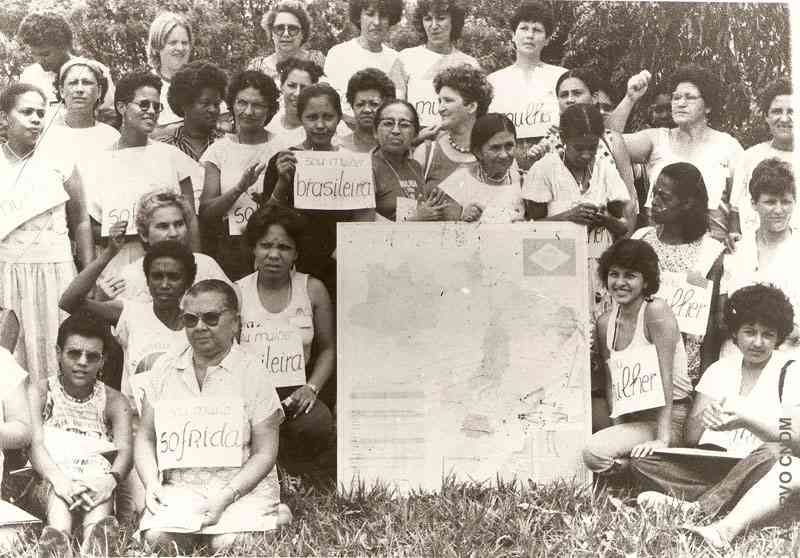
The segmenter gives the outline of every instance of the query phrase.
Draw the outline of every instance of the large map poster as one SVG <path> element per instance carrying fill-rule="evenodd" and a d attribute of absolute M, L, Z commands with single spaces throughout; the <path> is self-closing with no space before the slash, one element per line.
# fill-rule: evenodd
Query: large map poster
<path fill-rule="evenodd" d="M 587 480 L 580 453 L 591 432 L 586 229 L 569 223 L 497 225 L 470 225 L 450 223 L 338 225 L 338 482 L 348 487 L 354 479 L 390 483 L 402 491 L 419 488 L 438 491 L 444 477 L 451 475 L 460 480 L 531 479 L 539 483 L 559 479 Z"/>

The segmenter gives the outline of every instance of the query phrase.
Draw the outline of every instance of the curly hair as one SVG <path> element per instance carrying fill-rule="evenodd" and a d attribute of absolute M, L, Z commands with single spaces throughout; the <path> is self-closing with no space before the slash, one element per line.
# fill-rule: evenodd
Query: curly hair
<path fill-rule="evenodd" d="M 253 70 L 245 70 L 234 75 L 228 86 L 226 102 L 230 110 L 233 110 L 236 102 L 237 95 L 243 90 L 251 87 L 259 91 L 263 98 L 268 110 L 268 115 L 265 120 L 265 124 L 270 121 L 277 112 L 279 108 L 279 100 L 280 93 L 273 80 L 261 72 Z"/>
<path fill-rule="evenodd" d="M 796 200 L 796 189 L 792 167 L 789 163 L 777 158 L 773 157 L 761 161 L 753 170 L 748 186 L 749 193 L 753 202 L 757 202 L 762 194 L 783 196 L 781 195 L 790 194 Z"/>
<path fill-rule="evenodd" d="M 345 98 L 352 107 L 355 97 L 358 92 L 369 90 L 374 90 L 378 91 L 383 99 L 396 97 L 396 89 L 393 81 L 382 71 L 376 68 L 368 68 L 358 71 L 352 75 L 348 82 Z"/>
<path fill-rule="evenodd" d="M 160 189 L 146 193 L 139 199 L 135 219 L 136 228 L 141 238 L 146 238 L 148 234 L 150 221 L 156 210 L 165 207 L 174 207 L 180 210 L 186 224 L 188 226 L 193 216 L 188 210 L 182 195 L 168 189 Z"/>
<path fill-rule="evenodd" d="M 495 113 L 487 113 L 477 119 L 472 128 L 470 138 L 470 149 L 473 153 L 477 153 L 495 134 L 506 131 L 511 133 L 516 141 L 517 136 L 515 127 L 513 123 L 505 114 Z"/>
<path fill-rule="evenodd" d="M 794 311 L 791 303 L 783 291 L 771 284 L 762 283 L 743 287 L 734 292 L 728 299 L 724 311 L 724 320 L 729 332 L 735 341 L 736 334 L 742 326 L 757 324 L 773 329 L 778 333 L 778 340 L 776 347 L 783 343 L 794 328 Z"/>
<path fill-rule="evenodd" d="M 329 101 L 340 119 L 342 118 L 341 100 L 339 94 L 333 87 L 326 83 L 316 83 L 302 90 L 298 96 L 297 103 L 297 114 L 301 119 L 308 103 L 312 98 L 321 97 L 326 97 Z"/>
<path fill-rule="evenodd" d="M 218 92 L 222 99 L 225 95 L 227 84 L 227 76 L 218 66 L 210 62 L 198 60 L 185 65 L 173 75 L 167 95 L 167 100 L 173 112 L 179 116 L 184 117 L 184 107 L 190 106 L 198 99 L 205 88 L 210 88 Z"/>
<path fill-rule="evenodd" d="M 44 92 L 37 86 L 32 84 L 21 82 L 15 82 L 0 91 L 0 112 L 7 114 L 13 110 L 19 97 L 29 92 L 34 92 L 39 94 L 45 103 L 47 98 Z"/>
<path fill-rule="evenodd" d="M 693 242 L 701 238 L 708 231 L 708 214 L 707 210 L 708 198 L 706 186 L 701 172 L 693 164 L 686 162 L 679 162 L 667 165 L 662 169 L 659 176 L 665 176 L 674 181 L 675 188 L 672 192 L 683 202 L 691 200 L 690 208 L 683 211 L 681 223 L 687 242 Z"/>
<path fill-rule="evenodd" d="M 169 35 L 176 27 L 183 27 L 186 31 L 189 40 L 190 48 L 194 44 L 191 25 L 189 20 L 185 15 L 172 12 L 162 12 L 152 22 L 149 29 L 148 39 L 146 45 L 146 54 L 150 67 L 157 71 L 160 71 L 160 54 L 166 45 L 166 42 Z"/>
<path fill-rule="evenodd" d="M 311 19 L 308 12 L 305 7 L 304 2 L 296 0 L 281 0 L 270 10 L 263 16 L 260 23 L 262 28 L 267 34 L 268 40 L 272 41 L 272 27 L 279 13 L 289 13 L 293 15 L 298 19 L 301 29 L 302 43 L 307 42 L 310 36 L 311 28 Z"/>
<path fill-rule="evenodd" d="M 567 107 L 561 115 L 560 120 L 559 133 L 563 142 L 575 138 L 579 138 L 588 135 L 592 135 L 600 138 L 603 136 L 605 128 L 602 116 L 598 108 L 594 105 L 579 103 Z"/>
<path fill-rule="evenodd" d="M 461 5 L 461 0 L 419 0 L 412 17 L 413 28 L 427 40 L 428 38 L 423 25 L 423 19 L 430 14 L 449 14 L 451 18 L 451 25 L 450 40 L 455 41 L 460 38 L 463 30 L 466 15 L 466 11 Z"/>
<path fill-rule="evenodd" d="M 488 108 L 493 98 L 493 86 L 489 82 L 484 71 L 469 64 L 462 64 L 442 69 L 434 78 L 433 83 L 437 95 L 445 85 L 458 92 L 463 97 L 465 104 L 474 102 L 477 104 L 476 117 L 480 117 L 487 113 Z"/>
<path fill-rule="evenodd" d="M 303 239 L 308 222 L 303 215 L 288 207 L 277 205 L 266 205 L 258 209 L 251 217 L 246 226 L 244 235 L 248 246 L 253 249 L 259 241 L 268 231 L 272 225 L 280 225 L 298 246 Z"/>
<path fill-rule="evenodd" d="M 510 28 L 513 34 L 516 30 L 521 22 L 541 23 L 544 27 L 546 37 L 550 37 L 553 31 L 553 21 L 552 12 L 541 3 L 537 1 L 524 1 L 516 10 L 510 20 Z"/>
<path fill-rule="evenodd" d="M 162 87 L 162 83 L 160 78 L 147 70 L 137 70 L 124 75 L 116 84 L 114 99 L 115 110 L 121 116 L 117 107 L 117 103 L 127 103 L 133 100 L 137 89 L 144 87 L 152 87 L 160 94 Z"/>
<path fill-rule="evenodd" d="M 294 70 L 299 70 L 308 73 L 311 80 L 312 84 L 316 84 L 325 72 L 319 64 L 311 60 L 305 60 L 294 56 L 276 64 L 276 70 L 282 86 L 288 78 L 289 74 Z"/>
<path fill-rule="evenodd" d="M 782 95 L 792 95 L 793 91 L 791 80 L 786 78 L 779 78 L 766 85 L 759 96 L 758 105 L 762 115 L 766 116 L 775 97 Z"/>
<path fill-rule="evenodd" d="M 70 315 L 59 325 L 57 335 L 56 344 L 59 349 L 63 348 L 67 340 L 70 336 L 75 335 L 90 339 L 100 339 L 103 343 L 103 352 L 108 347 L 110 336 L 110 328 L 99 316 L 89 310 L 84 308 Z"/>
<path fill-rule="evenodd" d="M 555 92 L 557 96 L 563 82 L 568 79 L 573 78 L 580 80 L 587 88 L 591 94 L 595 94 L 598 90 L 600 81 L 596 74 L 590 69 L 586 67 L 580 67 L 568 71 L 561 74 L 556 83 Z"/>
<path fill-rule="evenodd" d="M 73 57 L 63 64 L 59 71 L 58 86 L 56 89 L 56 95 L 59 102 L 63 102 L 64 100 L 61 94 L 61 90 L 64 86 L 65 79 L 69 70 L 76 66 L 83 66 L 90 70 L 94 76 L 98 86 L 99 94 L 97 104 L 102 104 L 109 87 L 109 79 L 104 75 L 102 67 L 97 61 L 82 57 Z"/>
<path fill-rule="evenodd" d="M 25 16 L 18 27 L 17 36 L 18 41 L 30 47 L 36 47 L 53 46 L 60 49 L 71 50 L 73 45 L 73 32 L 69 22 L 61 15 L 50 11 L 31 13 Z"/>
<path fill-rule="evenodd" d="M 181 242 L 174 240 L 161 240 L 163 241 L 154 243 L 145 254 L 142 260 L 142 269 L 145 277 L 149 277 L 153 262 L 158 258 L 171 258 L 182 265 L 185 276 L 187 287 L 192 284 L 197 276 L 197 264 L 190 248 Z"/>
<path fill-rule="evenodd" d="M 412 103 L 402 99 L 390 98 L 384 98 L 384 99 L 380 107 L 376 110 L 374 118 L 374 129 L 377 131 L 382 114 L 384 110 L 393 105 L 401 105 L 405 107 L 410 111 L 415 130 L 415 135 L 418 133 L 421 127 L 417 110 Z"/>
<path fill-rule="evenodd" d="M 380 16 L 388 18 L 389 27 L 396 25 L 402 19 L 403 6 L 403 0 L 350 0 L 348 8 L 349 18 L 350 22 L 360 31 L 361 27 L 360 19 L 362 11 L 371 7 L 376 8 Z"/>
<path fill-rule="evenodd" d="M 603 284 L 607 287 L 609 270 L 613 265 L 641 273 L 644 280 L 642 295 L 647 298 L 658 292 L 660 285 L 660 273 L 658 256 L 650 244 L 642 240 L 624 238 L 619 240 L 603 252 L 599 260 L 597 273 Z"/>
<path fill-rule="evenodd" d="M 698 89 L 706 107 L 710 110 L 708 117 L 709 122 L 717 118 L 720 112 L 722 100 L 722 93 L 721 84 L 718 78 L 710 71 L 696 64 L 688 64 L 678 68 L 670 77 L 669 82 L 673 92 L 680 83 L 689 83 L 693 85 Z"/>

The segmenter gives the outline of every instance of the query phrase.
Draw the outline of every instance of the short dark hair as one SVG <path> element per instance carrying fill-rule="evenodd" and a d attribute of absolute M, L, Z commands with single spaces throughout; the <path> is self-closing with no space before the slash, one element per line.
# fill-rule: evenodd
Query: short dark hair
<path fill-rule="evenodd" d="M 791 303 L 783 291 L 771 284 L 756 284 L 743 287 L 735 291 L 728 299 L 724 311 L 724 319 L 729 332 L 734 339 L 736 334 L 742 326 L 749 324 L 759 324 L 776 330 L 778 334 L 778 345 L 782 344 L 794 328 L 794 311 Z"/>
<path fill-rule="evenodd" d="M 722 100 L 722 96 L 721 84 L 718 78 L 710 71 L 696 64 L 688 64 L 678 68 L 672 75 L 669 80 L 670 85 L 673 92 L 680 83 L 690 83 L 698 89 L 703 100 L 706 106 L 710 111 L 707 119 L 711 121 L 719 116 Z"/>
<path fill-rule="evenodd" d="M 329 100 L 341 120 L 342 116 L 341 100 L 339 94 L 333 87 L 326 83 L 316 83 L 302 90 L 298 96 L 297 105 L 297 115 L 301 118 L 310 99 L 317 97 L 325 97 Z"/>
<path fill-rule="evenodd" d="M 484 116 L 493 98 L 493 87 L 488 80 L 484 71 L 466 63 L 444 68 L 435 75 L 433 82 L 435 91 L 438 95 L 440 90 L 446 86 L 458 91 L 466 103 L 474 102 L 477 104 L 476 117 Z"/>
<path fill-rule="evenodd" d="M 390 106 L 397 104 L 405 106 L 412 113 L 412 121 L 415 127 L 415 133 L 418 133 L 421 127 L 417 110 L 412 103 L 402 99 L 392 98 L 385 98 L 380 107 L 376 110 L 374 120 L 374 128 L 377 130 L 381 116 L 384 110 Z"/>
<path fill-rule="evenodd" d="M 15 82 L 4 88 L 0 93 L 0 111 L 1 111 L 7 114 L 14 108 L 19 97 L 29 92 L 34 92 L 39 94 L 46 103 L 47 98 L 44 92 L 38 87 L 32 84 L 21 82 Z"/>
<path fill-rule="evenodd" d="M 210 88 L 218 92 L 221 98 L 225 97 L 227 82 L 227 76 L 217 65 L 207 61 L 197 60 L 186 64 L 174 74 L 171 80 L 169 89 L 167 93 L 167 100 L 173 112 L 179 116 L 184 117 L 184 108 L 194 103 L 201 94 L 203 89 Z"/>
<path fill-rule="evenodd" d="M 644 279 L 643 296 L 648 297 L 659 291 L 660 285 L 660 273 L 658 256 L 650 244 L 642 240 L 625 238 L 619 240 L 603 252 L 599 260 L 597 273 L 603 284 L 607 287 L 608 283 L 608 273 L 611 266 L 617 266 L 636 271 L 642 274 Z"/>
<path fill-rule="evenodd" d="M 30 47 L 52 46 L 71 51 L 73 44 L 73 31 L 65 17 L 60 14 L 49 11 L 31 13 L 25 16 L 18 27 L 17 36 L 18 41 Z"/>
<path fill-rule="evenodd" d="M 765 86 L 759 97 L 759 108 L 763 115 L 766 116 L 775 97 L 782 95 L 792 95 L 793 89 L 791 80 L 786 78 L 778 78 Z"/>
<path fill-rule="evenodd" d="M 516 9 L 510 21 L 510 28 L 512 32 L 515 32 L 521 22 L 539 22 L 544 26 L 546 36 L 550 37 L 553 31 L 553 21 L 552 12 L 540 2 L 534 1 L 525 1 Z"/>
<path fill-rule="evenodd" d="M 261 18 L 261 26 L 271 38 L 271 28 L 278 14 L 283 12 L 290 13 L 296 17 L 300 23 L 302 39 L 302 43 L 307 42 L 310 36 L 311 24 L 311 19 L 305 7 L 303 2 L 296 0 L 281 0 Z"/>
<path fill-rule="evenodd" d="M 707 209 L 708 201 L 707 189 L 701 172 L 693 164 L 686 162 L 679 162 L 667 165 L 661 170 L 660 174 L 668 177 L 673 180 L 676 187 L 674 193 L 682 201 L 692 200 L 691 208 L 683 214 L 682 224 L 686 240 L 693 242 L 702 237 L 708 231 L 708 213 Z"/>
<path fill-rule="evenodd" d="M 165 257 L 170 258 L 181 263 L 184 269 L 186 276 L 186 282 L 187 286 L 192 285 L 196 277 L 197 269 L 196 259 L 190 249 L 182 243 L 174 240 L 164 240 L 151 245 L 144 256 L 142 265 L 145 277 L 148 278 L 153 262 L 158 258 Z"/>
<path fill-rule="evenodd" d="M 308 73 L 313 84 L 316 84 L 324 73 L 324 69 L 315 62 L 311 60 L 302 59 L 297 57 L 291 57 L 276 64 L 276 71 L 279 77 L 281 85 L 287 80 L 289 74 L 294 70 L 299 70 Z"/>
<path fill-rule="evenodd" d="M 559 124 L 559 131 L 562 141 L 587 135 L 593 135 L 601 138 L 605 132 L 605 127 L 602 116 L 599 110 L 596 106 L 591 104 L 579 103 L 570 106 L 561 114 Z"/>
<path fill-rule="evenodd" d="M 464 25 L 466 14 L 464 9 L 460 4 L 459 0 L 419 0 L 414 11 L 412 18 L 412 22 L 415 29 L 424 37 L 427 43 L 427 35 L 424 29 L 423 22 L 424 17 L 428 14 L 439 13 L 445 13 L 450 15 L 451 19 L 451 30 L 450 37 L 451 41 L 455 41 L 460 38 Z"/>
<path fill-rule="evenodd" d="M 796 189 L 792 167 L 790 164 L 777 158 L 773 157 L 760 161 L 753 170 L 751 176 L 748 186 L 752 201 L 757 203 L 761 194 L 783 195 L 789 193 L 796 199 Z"/>
<path fill-rule="evenodd" d="M 69 316 L 59 325 L 57 334 L 56 343 L 57 347 L 63 348 L 67 339 L 73 335 L 78 335 L 85 338 L 96 339 L 100 339 L 103 343 L 103 352 L 108 347 L 110 335 L 110 327 L 98 316 L 85 308 L 77 311 Z"/>
<path fill-rule="evenodd" d="M 556 83 L 555 92 L 558 96 L 558 92 L 562 84 L 566 79 L 573 78 L 580 80 L 585 84 L 591 94 L 595 94 L 598 90 L 599 86 L 599 79 L 595 72 L 586 67 L 580 67 L 568 71 L 561 74 Z"/>
<path fill-rule="evenodd" d="M 229 110 L 233 111 L 235 104 L 237 95 L 244 89 L 251 87 L 259 91 L 264 99 L 268 109 L 268 116 L 265 120 L 265 124 L 271 120 L 279 109 L 279 101 L 280 93 L 273 79 L 259 71 L 251 70 L 246 70 L 237 73 L 233 76 L 228 86 L 226 101 Z"/>
<path fill-rule="evenodd" d="M 305 216 L 290 208 L 277 205 L 267 205 L 260 208 L 251 216 L 246 226 L 244 235 L 248 245 L 252 250 L 272 225 L 280 225 L 292 239 L 298 248 L 304 236 L 307 223 Z"/>
<path fill-rule="evenodd" d="M 146 70 L 137 70 L 124 75 L 117 83 L 114 98 L 115 111 L 119 114 L 116 104 L 121 102 L 127 103 L 133 100 L 136 90 L 142 87 L 151 87 L 157 90 L 160 94 L 162 87 L 162 83 L 160 78 L 151 72 Z"/>
<path fill-rule="evenodd" d="M 215 293 L 223 295 L 226 308 L 235 311 L 238 315 L 239 309 L 239 303 L 237 294 L 233 287 L 228 283 L 219 279 L 204 279 L 191 286 L 186 292 L 184 296 L 184 300 L 188 297 L 195 297 L 201 294 L 208 293 Z"/>
<path fill-rule="evenodd" d="M 516 129 L 513 123 L 505 114 L 495 113 L 487 113 L 476 120 L 472 128 L 470 138 L 470 150 L 474 153 L 480 151 L 484 144 L 496 134 L 505 131 L 510 132 L 516 140 Z"/>
<path fill-rule="evenodd" d="M 360 17 L 363 10 L 373 6 L 377 8 L 379 14 L 388 18 L 389 26 L 394 26 L 401 20 L 403 9 L 403 0 L 350 0 L 348 8 L 349 20 L 360 32 L 361 28 Z"/>
<path fill-rule="evenodd" d="M 347 85 L 346 96 L 347 102 L 352 106 L 354 102 L 356 94 L 361 91 L 370 90 L 378 90 L 383 99 L 396 97 L 396 88 L 393 81 L 382 71 L 376 68 L 367 68 L 355 72 L 350 78 Z"/>

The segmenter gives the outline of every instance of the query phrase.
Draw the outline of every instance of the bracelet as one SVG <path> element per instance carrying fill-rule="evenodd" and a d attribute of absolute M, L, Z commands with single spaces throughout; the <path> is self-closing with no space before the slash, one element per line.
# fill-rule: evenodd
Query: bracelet
<path fill-rule="evenodd" d="M 233 502 L 237 501 L 241 498 L 241 494 L 239 490 L 235 488 L 228 484 L 229 485 L 225 485 L 225 488 L 228 488 L 233 494 Z"/>
<path fill-rule="evenodd" d="M 315 396 L 319 394 L 319 389 L 315 384 L 311 383 L 307 383 L 305 384 L 315 395 Z"/>

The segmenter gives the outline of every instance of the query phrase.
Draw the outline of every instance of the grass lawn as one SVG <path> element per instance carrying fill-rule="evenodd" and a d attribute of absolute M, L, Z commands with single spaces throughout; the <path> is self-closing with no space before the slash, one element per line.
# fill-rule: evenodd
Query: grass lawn
<path fill-rule="evenodd" d="M 417 493 L 397 498 L 385 487 L 355 487 L 339 495 L 315 491 L 290 478 L 284 481 L 285 500 L 296 516 L 293 524 L 274 535 L 260 536 L 251 544 L 231 551 L 228 555 L 259 556 L 445 556 L 476 558 L 501 557 L 680 557 L 723 556 L 698 540 L 688 537 L 678 529 L 684 519 L 677 510 L 667 509 L 657 513 L 641 511 L 622 494 L 604 491 L 595 496 L 587 489 L 565 483 L 524 486 L 505 484 L 491 487 L 447 481 L 439 493 Z M 724 556 L 758 557 L 798 556 L 800 545 L 800 525 L 787 523 L 749 532 L 735 542 L 734 551 Z M 121 543 L 128 556 L 148 556 L 137 542 L 125 535 Z M 31 532 L 30 541 L 16 556 L 35 556 L 36 546 Z"/>

